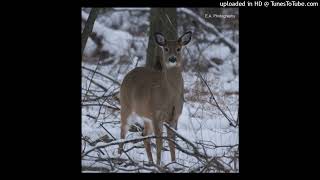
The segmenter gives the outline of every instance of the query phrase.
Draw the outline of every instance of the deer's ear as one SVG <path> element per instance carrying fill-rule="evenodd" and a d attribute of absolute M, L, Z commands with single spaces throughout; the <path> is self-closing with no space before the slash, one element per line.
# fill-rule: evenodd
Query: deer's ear
<path fill-rule="evenodd" d="M 166 44 L 166 40 L 162 33 L 157 32 L 157 33 L 154 34 L 155 42 L 160 46 L 164 46 Z"/>
<path fill-rule="evenodd" d="M 189 31 L 185 33 L 178 39 L 178 42 L 181 43 L 179 44 L 183 46 L 188 44 L 191 40 L 192 33 L 193 32 Z"/>

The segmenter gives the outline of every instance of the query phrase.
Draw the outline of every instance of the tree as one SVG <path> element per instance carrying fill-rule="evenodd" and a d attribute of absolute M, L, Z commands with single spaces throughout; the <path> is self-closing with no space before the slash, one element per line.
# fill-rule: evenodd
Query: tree
<path fill-rule="evenodd" d="M 83 52 L 89 36 L 92 32 L 92 31 L 94 24 L 94 23 L 99 12 L 100 8 L 92 8 L 90 12 L 89 16 L 86 23 L 85 24 L 84 30 L 83 30 L 81 39 L 82 43 L 81 55 L 82 54 L 83 56 Z"/>
<path fill-rule="evenodd" d="M 150 24 L 149 39 L 147 51 L 146 67 L 153 68 L 151 69 L 161 70 L 160 60 L 158 60 L 162 57 L 161 52 L 161 50 L 156 44 L 154 40 L 153 35 L 155 32 L 160 32 L 165 35 L 165 37 L 172 40 L 177 39 L 177 15 L 176 8 L 153 8 L 151 9 L 150 18 Z"/>

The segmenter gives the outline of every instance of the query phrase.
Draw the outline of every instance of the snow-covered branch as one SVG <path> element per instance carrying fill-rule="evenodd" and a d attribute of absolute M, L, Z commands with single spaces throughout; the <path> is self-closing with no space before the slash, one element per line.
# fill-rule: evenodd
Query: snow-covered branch
<path fill-rule="evenodd" d="M 89 153 L 97 150 L 101 152 L 101 149 L 110 146 L 114 145 L 118 145 L 121 143 L 125 144 L 128 143 L 136 143 L 145 140 L 145 139 L 160 138 L 173 142 L 178 150 L 186 154 L 194 157 L 203 163 L 204 165 L 200 167 L 197 168 L 199 169 L 203 169 L 203 171 L 210 166 L 212 166 L 217 170 L 223 172 L 228 172 L 231 170 L 218 158 L 220 157 L 212 157 L 206 154 L 199 152 L 196 146 L 196 145 L 180 134 L 174 129 L 170 127 L 167 123 L 163 123 L 168 129 L 169 130 L 173 131 L 180 139 L 191 146 L 192 146 L 193 150 L 190 150 L 180 145 L 175 141 L 165 136 L 163 137 L 159 137 L 152 135 L 139 138 L 136 138 L 124 140 L 122 139 L 113 141 L 103 145 L 97 146 L 87 151 L 82 154 L 82 157 L 88 156 Z M 159 172 L 171 172 L 165 167 L 169 165 L 169 164 L 163 167 L 153 164 L 151 165 L 155 166 Z M 131 159 L 130 160 L 135 164 L 133 165 L 137 168 L 144 169 L 143 166 L 139 165 L 139 163 L 135 162 Z M 126 169 L 130 172 L 132 170 Z M 125 153 L 127 152 L 126 150 Z"/>
<path fill-rule="evenodd" d="M 89 150 L 84 153 L 83 153 L 82 157 L 85 156 L 91 152 L 98 149 L 105 148 L 112 145 L 119 145 L 121 143 L 125 144 L 128 143 L 136 143 L 142 141 L 146 139 L 153 138 L 158 138 L 155 136 L 143 136 L 145 137 L 130 139 L 126 139 L 128 140 L 121 139 L 113 141 L 109 143 L 103 145 L 97 146 Z M 163 138 L 165 138 L 164 136 Z"/>
<path fill-rule="evenodd" d="M 238 50 L 238 45 L 234 42 L 220 33 L 218 29 L 212 24 L 208 22 L 198 15 L 191 10 L 186 8 L 177 8 L 177 11 L 180 12 L 186 13 L 188 15 L 192 17 L 201 24 L 206 27 L 221 40 L 221 42 L 228 46 L 231 50 L 233 53 L 237 54 Z"/>

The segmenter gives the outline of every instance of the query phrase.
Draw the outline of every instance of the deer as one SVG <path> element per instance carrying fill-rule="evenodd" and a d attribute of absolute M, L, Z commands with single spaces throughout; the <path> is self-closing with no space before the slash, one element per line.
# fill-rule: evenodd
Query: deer
<path fill-rule="evenodd" d="M 153 36 L 156 43 L 160 48 L 162 52 L 162 58 L 159 58 L 161 70 L 155 70 L 151 68 L 143 67 L 137 67 L 130 71 L 124 78 L 120 88 L 120 106 L 121 104 L 120 119 L 121 122 L 120 127 L 120 138 L 124 140 L 128 130 L 128 118 L 131 114 L 135 114 L 143 118 L 144 126 L 142 134 L 144 137 L 154 133 L 156 137 L 162 137 L 163 123 L 165 122 L 169 124 L 173 129 L 177 130 L 178 119 L 182 112 L 184 97 L 183 99 L 184 85 L 182 74 L 182 48 L 191 41 L 192 32 L 188 31 L 176 40 L 167 40 L 162 33 L 156 32 Z M 163 146 L 163 138 L 156 138 L 156 145 L 157 165 L 160 165 L 161 159 L 161 153 Z M 148 159 L 150 163 L 154 163 L 151 151 L 150 139 L 145 139 L 144 144 Z M 174 142 L 169 141 L 169 147 L 172 162 L 176 160 L 175 153 L 175 147 Z M 175 133 L 167 128 L 167 137 L 175 142 Z M 123 150 L 123 143 L 120 143 L 118 150 L 119 155 Z"/>

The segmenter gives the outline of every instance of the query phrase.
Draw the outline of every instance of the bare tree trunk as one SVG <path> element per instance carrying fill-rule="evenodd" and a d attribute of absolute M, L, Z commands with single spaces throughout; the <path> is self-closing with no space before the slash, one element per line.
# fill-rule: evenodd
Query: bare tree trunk
<path fill-rule="evenodd" d="M 154 41 L 153 34 L 156 32 L 160 32 L 165 35 L 166 38 L 170 40 L 170 39 L 173 40 L 177 38 L 177 15 L 176 8 L 153 8 L 151 9 L 150 18 L 150 24 L 149 39 L 147 52 L 146 67 L 153 68 L 151 69 L 161 70 L 160 59 L 161 57 L 162 59 L 161 49 L 156 45 Z"/>
<path fill-rule="evenodd" d="M 83 56 L 83 52 L 89 36 L 92 32 L 92 31 L 94 24 L 94 23 L 99 12 L 99 9 L 101 8 L 92 8 L 90 12 L 89 16 L 85 24 L 85 26 L 83 30 L 81 39 L 82 43 L 81 55 L 82 54 Z"/>

